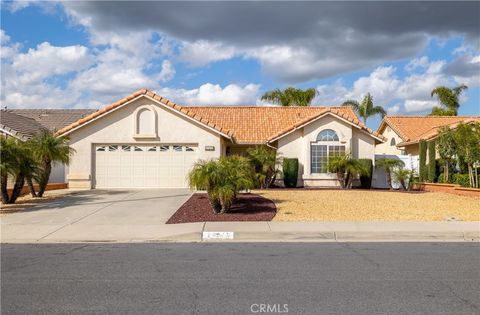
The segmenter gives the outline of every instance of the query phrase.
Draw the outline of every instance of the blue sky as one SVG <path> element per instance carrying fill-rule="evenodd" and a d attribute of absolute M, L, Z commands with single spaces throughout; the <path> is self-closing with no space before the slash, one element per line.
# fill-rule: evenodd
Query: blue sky
<path fill-rule="evenodd" d="M 462 83 L 470 86 L 461 99 L 460 115 L 480 115 L 480 40 L 479 3 L 388 3 L 284 3 L 216 2 L 196 3 L 142 2 L 2 2 L 1 18 L 2 42 L 2 105 L 11 108 L 97 108 L 121 98 L 140 88 L 149 88 L 179 104 L 206 105 L 265 105 L 259 98 L 267 90 L 292 86 L 303 88 L 316 87 L 319 93 L 313 105 L 338 105 L 348 99 L 360 100 L 368 91 L 373 95 L 376 105 L 382 105 L 390 114 L 423 115 L 438 103 L 429 95 L 434 87 L 443 85 L 452 87 Z M 369 127 L 376 128 L 380 119 L 369 119 Z M 442 18 L 454 11 L 456 15 L 446 21 Z M 429 13 L 428 17 L 423 16 L 426 8 Z"/>

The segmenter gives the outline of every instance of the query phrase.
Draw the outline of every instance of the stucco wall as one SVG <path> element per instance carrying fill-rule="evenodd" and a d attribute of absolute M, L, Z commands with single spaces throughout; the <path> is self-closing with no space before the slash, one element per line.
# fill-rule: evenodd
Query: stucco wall
<path fill-rule="evenodd" d="M 397 148 L 396 145 L 391 146 L 391 139 L 393 138 L 395 139 L 395 143 L 398 144 L 402 142 L 403 141 L 391 128 L 387 126 L 382 134 L 383 136 L 387 138 L 387 141 L 383 143 L 377 144 L 375 148 L 375 153 L 377 154 L 396 155 L 400 155 L 402 154 L 402 150 Z"/>
<path fill-rule="evenodd" d="M 375 150 L 374 139 L 370 136 L 358 130 L 347 123 L 330 115 L 328 115 L 278 140 L 277 144 L 279 153 L 282 157 L 289 158 L 299 158 L 299 175 L 297 183 L 298 186 L 312 187 L 321 186 L 339 186 L 337 179 L 336 174 L 311 174 L 310 155 L 310 146 L 311 142 L 316 142 L 316 138 L 319 132 L 325 129 L 331 129 L 336 132 L 342 145 L 345 145 L 346 151 L 351 153 L 354 158 L 369 158 L 374 159 Z"/>
<path fill-rule="evenodd" d="M 169 109 L 157 104 L 145 96 L 128 104 L 74 131 L 69 135 L 71 147 L 76 150 L 69 167 L 68 178 L 70 188 L 91 188 L 94 175 L 94 153 L 93 148 L 94 144 L 121 143 L 152 143 L 198 145 L 197 157 L 201 159 L 218 158 L 224 149 L 221 145 L 221 136 Z M 157 114 L 157 137 L 152 139 L 144 139 L 134 138 L 135 124 L 135 112 L 138 107 L 149 105 Z M 205 151 L 205 146 L 214 146 L 216 151 Z"/>

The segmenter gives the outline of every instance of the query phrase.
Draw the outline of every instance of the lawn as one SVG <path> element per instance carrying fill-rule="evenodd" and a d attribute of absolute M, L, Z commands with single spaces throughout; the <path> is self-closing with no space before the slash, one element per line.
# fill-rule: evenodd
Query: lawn
<path fill-rule="evenodd" d="M 277 214 L 272 221 L 445 221 L 453 217 L 463 221 L 480 221 L 480 199 L 435 192 L 397 192 L 365 190 L 256 190 L 255 193 L 274 201 L 277 207 Z"/>

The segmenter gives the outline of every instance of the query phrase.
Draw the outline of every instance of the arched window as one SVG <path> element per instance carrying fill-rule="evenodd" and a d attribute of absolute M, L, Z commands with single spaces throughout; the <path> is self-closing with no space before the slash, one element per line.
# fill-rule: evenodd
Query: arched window
<path fill-rule="evenodd" d="M 392 137 L 390 143 L 391 146 L 395 146 L 396 145 L 396 141 L 395 138 Z"/>
<path fill-rule="evenodd" d="M 339 138 L 337 134 L 334 130 L 330 129 L 324 129 L 317 135 L 316 142 L 312 142 L 310 147 L 311 167 L 311 174 L 322 173 L 328 173 L 328 165 L 330 157 L 337 156 L 345 154 L 345 145 L 340 144 Z"/>
<path fill-rule="evenodd" d="M 135 136 L 150 137 L 156 137 L 156 117 L 155 113 L 153 109 L 146 107 L 144 107 L 137 110 L 135 117 Z"/>
<path fill-rule="evenodd" d="M 339 139 L 335 131 L 331 129 L 324 129 L 318 134 L 316 140 L 319 141 L 339 141 Z"/>

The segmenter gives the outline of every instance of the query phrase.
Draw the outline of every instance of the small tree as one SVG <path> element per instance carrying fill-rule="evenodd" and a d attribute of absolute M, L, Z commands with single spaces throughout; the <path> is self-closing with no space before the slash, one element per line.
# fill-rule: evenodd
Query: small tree
<path fill-rule="evenodd" d="M 391 190 L 393 189 L 392 182 L 392 173 L 396 168 L 400 168 L 404 166 L 404 162 L 402 160 L 386 158 L 384 159 L 380 159 L 376 160 L 376 166 L 384 170 L 386 174 L 386 178 L 389 189 Z"/>
<path fill-rule="evenodd" d="M 431 93 L 431 97 L 436 95 L 442 107 L 433 107 L 430 115 L 439 116 L 457 116 L 459 107 L 460 107 L 459 100 L 460 95 L 464 90 L 468 88 L 466 85 L 462 84 L 454 88 L 450 88 L 443 86 L 436 87 Z"/>
<path fill-rule="evenodd" d="M 435 181 L 436 173 L 436 158 L 435 145 L 435 141 L 433 140 L 428 142 L 428 157 L 429 161 L 428 166 L 428 181 L 432 183 Z"/>
<path fill-rule="evenodd" d="M 38 182 L 39 186 L 38 197 L 42 197 L 48 183 L 50 176 L 53 162 L 58 162 L 69 165 L 70 157 L 75 151 L 74 149 L 69 147 L 67 138 L 61 137 L 57 137 L 49 131 L 43 131 L 28 142 L 28 144 L 31 149 L 34 156 L 39 162 L 41 166 L 41 175 Z"/>
<path fill-rule="evenodd" d="M 456 153 L 456 146 L 454 132 L 447 126 L 440 128 L 439 136 L 436 141 L 436 149 L 438 153 L 443 164 L 444 181 L 449 184 L 450 178 L 449 170 L 451 165 L 453 165 L 455 153 Z"/>
<path fill-rule="evenodd" d="M 367 172 L 367 171 L 363 164 L 357 160 L 352 158 L 350 154 L 346 153 L 341 155 L 331 156 L 329 159 L 328 167 L 330 172 L 336 173 L 339 182 L 342 188 L 351 188 L 354 180 L 359 174 L 363 174 Z"/>
<path fill-rule="evenodd" d="M 275 181 L 277 175 L 279 171 L 278 168 L 281 162 L 281 158 L 277 156 L 276 151 L 266 146 L 257 146 L 252 148 L 247 149 L 247 153 L 250 160 L 255 170 L 256 177 L 259 184 L 260 188 L 267 188 L 272 186 Z"/>
<path fill-rule="evenodd" d="M 239 191 L 249 189 L 253 186 L 253 182 L 252 169 L 250 163 L 246 158 L 238 156 L 222 157 L 218 160 L 202 161 L 198 161 L 194 166 L 188 177 L 190 186 L 195 189 L 205 189 L 207 193 L 212 209 L 215 214 L 228 212 Z"/>
<path fill-rule="evenodd" d="M 428 173 L 426 165 L 427 150 L 427 146 L 425 141 L 424 140 L 420 140 L 419 145 L 419 178 L 420 182 L 422 182 L 426 181 Z"/>
<path fill-rule="evenodd" d="M 402 191 L 403 190 L 407 190 L 411 184 L 410 182 L 412 173 L 413 172 L 409 170 L 402 167 L 401 167 L 394 169 L 392 172 L 394 178 L 400 183 Z"/>
<path fill-rule="evenodd" d="M 470 124 L 464 124 L 462 123 L 458 125 L 456 130 L 454 134 L 457 151 L 460 160 L 464 161 L 467 165 L 470 187 L 478 187 L 478 179 L 474 176 L 475 172 L 474 167 L 480 160 L 480 138 L 479 133 L 476 129 L 480 128 L 480 123 Z"/>
<path fill-rule="evenodd" d="M 362 118 L 365 125 L 368 118 L 375 115 L 381 115 L 382 118 L 387 114 L 384 108 L 380 106 L 374 106 L 373 99 L 370 93 L 367 93 L 360 104 L 358 101 L 352 100 L 345 101 L 341 106 L 351 106 L 356 113 Z"/>

